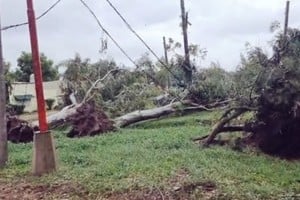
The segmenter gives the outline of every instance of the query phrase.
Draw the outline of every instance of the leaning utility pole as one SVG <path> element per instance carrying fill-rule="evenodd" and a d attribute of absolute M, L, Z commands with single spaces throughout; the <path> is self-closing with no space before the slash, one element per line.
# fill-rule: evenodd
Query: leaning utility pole
<path fill-rule="evenodd" d="M 286 3 L 285 19 L 284 28 L 284 35 L 286 38 L 288 27 L 289 17 L 289 13 L 290 1 L 288 0 Z"/>
<path fill-rule="evenodd" d="M 184 48 L 184 53 L 185 55 L 183 64 L 183 68 L 185 75 L 185 80 L 188 87 L 192 84 L 192 69 L 190 61 L 189 47 L 188 40 L 188 36 L 187 32 L 188 26 L 188 14 L 185 10 L 185 5 L 184 0 L 181 0 L 181 9 L 182 27 L 183 36 Z"/>
<path fill-rule="evenodd" d="M 37 100 L 38 109 L 39 125 L 39 131 L 34 133 L 33 168 L 33 175 L 42 175 L 46 173 L 52 172 L 56 170 L 56 165 L 55 150 L 53 142 L 53 138 L 49 130 L 48 131 L 48 126 L 46 116 L 44 94 L 43 89 L 43 85 L 41 65 L 38 44 L 37 32 L 35 15 L 33 5 L 33 0 L 27 0 L 27 10 L 29 27 L 31 46 L 32 55 L 33 59 L 33 68 L 35 80 L 35 85 Z"/>
<path fill-rule="evenodd" d="M 5 166 L 8 159 L 7 139 L 6 117 L 6 87 L 4 73 L 5 69 L 4 68 L 4 64 L 2 44 L 2 31 L 0 31 L 0 167 L 1 167 Z M 1 18 L 0 20 L 0 30 L 1 28 Z"/>

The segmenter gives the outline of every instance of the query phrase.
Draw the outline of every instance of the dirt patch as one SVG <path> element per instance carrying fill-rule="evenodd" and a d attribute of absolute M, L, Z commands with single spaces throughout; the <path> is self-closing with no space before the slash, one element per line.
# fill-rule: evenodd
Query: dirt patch
<path fill-rule="evenodd" d="M 47 185 L 35 185 L 28 183 L 0 183 L 0 200 L 27 200 L 50 199 L 89 199 L 89 193 L 81 186 L 76 184 L 70 183 L 66 183 Z"/>
<path fill-rule="evenodd" d="M 61 199 L 68 200 L 66 199 L 79 200 L 97 199 L 106 200 L 168 200 L 178 200 L 201 199 L 215 199 L 216 195 L 216 185 L 212 182 L 198 182 L 194 183 L 184 184 L 179 188 L 175 189 L 173 188 L 167 189 L 163 189 L 156 187 L 144 189 L 138 189 L 128 190 L 121 192 L 97 193 L 91 193 L 81 185 L 69 182 L 67 183 L 45 184 L 34 184 L 26 182 L 20 182 L 10 183 L 0 182 L 0 199 L 3 200 L 44 200 Z"/>
<path fill-rule="evenodd" d="M 120 193 L 113 193 L 107 194 L 103 196 L 98 196 L 99 199 L 114 200 L 170 200 L 180 200 L 201 199 L 205 200 L 212 199 L 216 199 L 217 195 L 216 185 L 212 182 L 197 182 L 183 185 L 179 188 L 173 188 L 169 190 L 165 190 L 158 188 L 147 189 L 139 190 L 131 190 Z"/>
<path fill-rule="evenodd" d="M 114 192 L 98 197 L 99 199 L 116 200 L 124 199 L 125 200 L 143 200 L 141 199 L 150 200 L 178 200 L 201 199 L 216 199 L 218 194 L 217 189 L 217 185 L 213 181 L 191 182 L 190 183 L 188 179 L 190 175 L 189 171 L 186 169 L 180 169 L 175 173 L 173 177 L 168 181 L 169 187 L 164 189 L 156 187 L 150 189 L 130 190 L 118 193 Z"/>

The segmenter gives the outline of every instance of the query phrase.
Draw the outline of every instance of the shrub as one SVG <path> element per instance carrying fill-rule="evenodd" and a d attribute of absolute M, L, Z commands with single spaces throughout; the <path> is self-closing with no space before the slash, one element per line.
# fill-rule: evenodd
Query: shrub
<path fill-rule="evenodd" d="M 55 100 L 56 99 L 53 99 L 49 98 L 51 99 L 46 99 L 45 101 L 47 105 L 47 109 L 49 110 L 52 110 Z"/>
<path fill-rule="evenodd" d="M 16 105 L 11 104 L 7 105 L 6 109 L 8 113 L 19 115 L 24 113 L 25 105 Z"/>

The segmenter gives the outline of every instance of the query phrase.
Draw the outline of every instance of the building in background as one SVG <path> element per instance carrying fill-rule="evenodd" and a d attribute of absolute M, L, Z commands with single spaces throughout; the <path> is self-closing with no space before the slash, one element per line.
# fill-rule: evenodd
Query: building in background
<path fill-rule="evenodd" d="M 30 82 L 16 82 L 12 84 L 12 87 L 10 95 L 10 104 L 15 105 L 25 105 L 24 112 L 33 112 L 37 111 L 37 102 L 35 88 L 34 79 L 33 81 L 32 77 Z M 45 100 L 50 99 L 54 99 L 53 108 L 56 106 L 61 102 L 61 98 L 62 94 L 60 87 L 61 81 L 57 81 L 43 82 Z"/>

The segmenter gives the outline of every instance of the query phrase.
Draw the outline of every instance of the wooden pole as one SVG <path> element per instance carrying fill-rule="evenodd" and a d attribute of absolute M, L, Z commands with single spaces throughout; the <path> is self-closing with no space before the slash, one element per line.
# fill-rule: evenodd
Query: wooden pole
<path fill-rule="evenodd" d="M 48 130 L 46 115 L 45 103 L 43 89 L 43 85 L 41 65 L 38 45 L 38 41 L 36 23 L 35 15 L 32 0 L 27 0 L 27 9 L 29 26 L 31 46 L 33 62 L 33 68 L 35 79 L 35 86 L 37 99 L 38 109 L 39 123 L 39 127 L 40 131 L 36 132 L 34 135 L 34 143 L 33 174 L 39 176 L 56 170 L 55 147 L 54 149 L 53 139 L 51 134 Z"/>
<path fill-rule="evenodd" d="M 166 38 L 164 36 L 163 39 L 163 45 L 164 49 L 165 63 L 168 67 L 169 66 L 168 55 L 168 51 L 166 42 Z M 167 78 L 167 90 L 171 87 L 171 83 L 170 76 L 168 73 Z"/>
<path fill-rule="evenodd" d="M 4 73 L 5 69 L 3 68 L 5 67 L 4 62 L 3 56 L 2 39 L 2 31 L 0 31 L 0 167 L 4 167 L 5 166 L 8 159 L 7 139 L 6 117 L 6 89 Z M 1 28 L 1 18 L 0 20 L 0 30 Z"/>
<path fill-rule="evenodd" d="M 169 63 L 168 60 L 168 55 L 167 48 L 166 39 L 164 35 L 163 40 L 164 51 L 165 59 L 165 63 L 168 67 Z"/>
<path fill-rule="evenodd" d="M 286 38 L 288 28 L 289 18 L 289 13 L 290 1 L 288 0 L 286 3 L 285 19 L 284 28 L 284 35 Z"/>
<path fill-rule="evenodd" d="M 190 62 L 189 46 L 188 41 L 188 36 L 187 32 L 188 26 L 188 14 L 185 10 L 185 4 L 184 0 L 181 0 L 181 9 L 182 27 L 183 37 L 184 47 L 184 51 L 185 57 L 183 65 L 183 69 L 185 73 L 185 80 L 188 87 L 191 85 L 192 81 L 192 68 Z"/>

